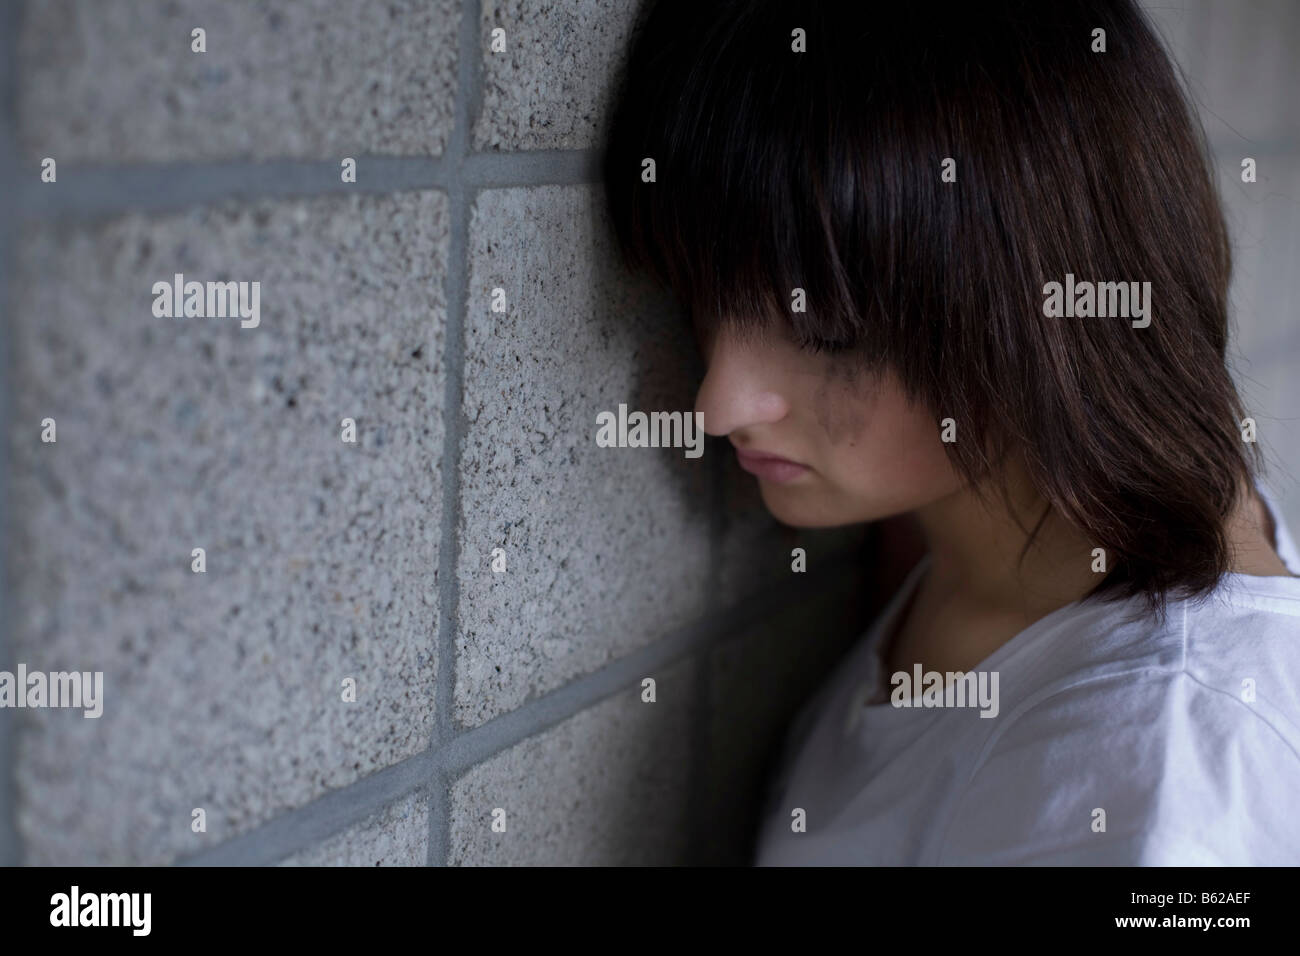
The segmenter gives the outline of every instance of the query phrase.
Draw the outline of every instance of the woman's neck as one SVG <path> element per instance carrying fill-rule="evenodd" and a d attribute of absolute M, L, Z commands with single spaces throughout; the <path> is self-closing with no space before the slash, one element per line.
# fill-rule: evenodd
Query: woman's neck
<path fill-rule="evenodd" d="M 927 543 L 931 563 L 908 605 L 901 609 L 893 633 L 886 638 L 886 658 L 891 670 L 910 669 L 915 662 L 936 671 L 969 669 L 1037 620 L 1087 595 L 1100 581 L 1102 572 L 1093 550 L 1104 545 L 1089 540 L 1031 490 L 1022 472 L 1012 475 L 1011 493 L 1014 515 L 999 497 L 981 501 L 971 490 L 961 491 L 913 513 Z M 1275 550 L 1275 532 L 1262 501 L 1252 488 L 1244 488 L 1236 508 L 1225 525 L 1232 560 L 1229 571 L 1256 576 L 1291 576 Z M 1021 554 L 1033 528 L 1046 514 L 1022 562 Z"/>
<path fill-rule="evenodd" d="M 930 586 L 978 604 L 1022 610 L 1040 606 L 1063 606 L 1091 591 L 1100 580 L 1103 569 L 1093 551 L 1105 543 L 1091 541 L 1053 509 L 1032 488 L 1022 468 L 1013 467 L 1008 474 L 1013 512 L 999 496 L 981 500 L 971 488 L 963 489 L 914 513 L 931 558 Z M 1252 487 L 1243 487 L 1236 507 L 1225 524 L 1231 558 L 1230 572 L 1261 576 L 1290 575 L 1275 551 L 1275 532 L 1263 502 Z M 1022 560 L 1021 555 L 1038 520 L 1043 521 Z"/>
<path fill-rule="evenodd" d="M 965 488 L 914 513 L 931 555 L 926 590 L 946 594 L 969 605 L 1021 612 L 1062 606 L 1082 597 L 1100 582 L 1092 550 L 1102 545 L 1091 541 L 1048 506 L 1032 488 L 1021 468 L 1012 468 L 1008 474 L 1012 512 L 999 494 L 981 499 L 972 488 Z M 1036 526 L 1037 531 L 1026 553 L 1025 546 Z"/>

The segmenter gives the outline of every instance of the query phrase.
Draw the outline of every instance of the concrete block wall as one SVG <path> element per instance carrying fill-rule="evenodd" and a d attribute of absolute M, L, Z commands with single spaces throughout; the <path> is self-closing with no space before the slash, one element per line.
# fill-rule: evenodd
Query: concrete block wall
<path fill-rule="evenodd" d="M 622 0 L 386 0 L 382 3 L 34 0 L 0 6 L 0 420 L 0 515 L 5 523 L 0 668 L 104 671 L 104 717 L 54 710 L 0 710 L 0 864 L 154 863 L 318 865 L 657 864 L 745 862 L 767 763 L 788 721 L 887 594 L 893 569 L 863 565 L 865 529 L 801 534 L 776 527 L 716 441 L 695 461 L 669 449 L 597 449 L 592 438 L 598 411 L 690 409 L 698 369 L 673 304 L 613 260 L 597 175 L 600 136 L 636 5 Z M 1295 251 L 1300 174 L 1293 92 L 1300 30 L 1294 3 L 1162 2 L 1151 7 L 1193 83 L 1217 154 L 1239 253 L 1235 296 L 1239 377 L 1257 408 L 1285 509 L 1300 530 Z M 189 279 L 261 282 L 261 321 L 154 318 L 151 285 L 181 272 Z M 1260 183 L 1244 187 L 1235 173 L 1244 154 L 1260 159 Z M 792 547 L 808 549 L 809 573 L 790 573 Z M 40 182 L 42 158 L 57 159 L 57 183 Z M 207 573 L 191 572 L 191 548 L 207 549 Z M 193 27 L 205 27 L 208 53 L 190 52 Z M 357 159 L 357 183 L 340 182 L 343 158 Z M 57 420 L 58 442 L 39 441 L 44 417 Z M 343 417 L 357 422 L 356 444 L 339 440 Z M 357 702 L 341 701 L 343 678 L 357 680 Z M 505 30 L 506 52 L 489 52 L 493 29 Z M 504 549 L 507 572 L 490 571 L 494 548 Z M 206 810 L 206 832 L 191 829 L 193 808 Z M 655 678 L 657 701 L 642 702 L 645 677 Z M 505 290 L 506 312 L 491 311 L 494 288 Z"/>
<path fill-rule="evenodd" d="M 1274 489 L 1292 531 L 1300 532 L 1300 337 L 1300 111 L 1295 104 L 1300 85 L 1300 4 L 1285 0 L 1151 0 L 1144 4 L 1184 75 L 1206 131 L 1217 169 L 1219 186 L 1233 241 L 1234 272 L 1230 298 L 1235 340 L 1230 347 L 1233 372 L 1256 426 L 1269 468 L 1267 483 Z M 1257 160 L 1257 182 L 1243 184 L 1241 162 L 1248 157 Z"/>
<path fill-rule="evenodd" d="M 593 442 L 598 411 L 691 409 L 699 365 L 674 304 L 614 260 L 597 175 L 601 128 L 635 8 L 626 2 L 517 3 L 393 0 L 384 3 L 65 0 L 4 8 L 4 217 L 5 607 L 0 669 L 104 671 L 103 717 L 58 710 L 0 710 L 0 863 L 51 864 L 511 865 L 744 863 L 769 755 L 794 711 L 865 624 L 878 589 L 862 579 L 864 529 L 800 534 L 776 527 L 715 440 L 693 461 L 674 449 L 600 449 Z M 153 317 L 151 285 L 178 272 L 188 279 L 261 282 L 260 320 Z M 808 549 L 809 573 L 790 573 L 792 547 Z M 190 51 L 193 27 L 207 30 L 207 53 Z M 357 183 L 340 181 L 343 158 L 357 160 Z M 45 156 L 57 160 L 57 181 L 39 181 Z M 506 30 L 506 53 L 488 51 L 495 27 Z M 356 420 L 357 442 L 341 441 L 341 419 Z M 45 417 L 56 419 L 57 442 L 39 440 Z M 191 571 L 194 547 L 206 549 L 206 573 Z M 356 680 L 357 701 L 342 700 L 341 681 Z M 643 679 L 656 680 L 656 702 L 642 701 Z M 507 311 L 491 311 L 493 289 L 504 289 Z M 506 573 L 491 571 L 495 548 L 504 549 Z"/>

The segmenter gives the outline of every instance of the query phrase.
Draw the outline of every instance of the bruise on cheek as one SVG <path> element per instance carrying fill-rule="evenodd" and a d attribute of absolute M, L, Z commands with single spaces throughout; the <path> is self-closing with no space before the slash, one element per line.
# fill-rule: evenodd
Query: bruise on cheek
<path fill-rule="evenodd" d="M 874 405 L 879 386 L 878 377 L 867 373 L 862 367 L 860 357 L 830 357 L 821 381 L 814 394 L 813 402 L 816 419 L 833 446 L 848 443 L 865 432 L 872 417 L 871 410 Z"/>

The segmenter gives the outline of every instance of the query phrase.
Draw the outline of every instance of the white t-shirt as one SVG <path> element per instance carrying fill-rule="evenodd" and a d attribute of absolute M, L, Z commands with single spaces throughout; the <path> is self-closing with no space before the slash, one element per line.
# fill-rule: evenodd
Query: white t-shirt
<path fill-rule="evenodd" d="M 1170 601 L 1166 624 L 1129 619 L 1140 599 L 1111 603 L 1077 602 L 1045 616 L 1004 644 L 973 670 L 997 691 L 997 713 L 990 706 L 893 707 L 878 644 L 921 577 L 929 556 L 916 566 L 873 626 L 791 725 L 777 777 L 771 784 L 755 857 L 755 865 L 1300 865 L 1300 579 L 1227 574 L 1208 601 Z M 1276 551 L 1292 573 L 1300 573 L 1300 554 L 1270 492 L 1259 489 L 1276 525 Z"/>

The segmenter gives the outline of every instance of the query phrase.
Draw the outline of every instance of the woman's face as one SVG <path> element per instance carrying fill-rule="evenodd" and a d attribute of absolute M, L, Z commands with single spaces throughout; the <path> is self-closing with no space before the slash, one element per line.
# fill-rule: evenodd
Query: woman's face
<path fill-rule="evenodd" d="M 964 485 L 950 465 L 940 438 L 940 416 L 909 402 L 892 373 L 876 376 L 860 372 L 853 354 L 814 353 L 801 347 L 779 326 L 761 336 L 741 338 L 726 328 L 701 344 L 708 370 L 694 404 L 708 434 L 730 437 L 741 467 L 756 474 L 766 507 L 779 522 L 795 527 L 824 527 L 871 521 L 919 508 L 959 490 Z"/>

